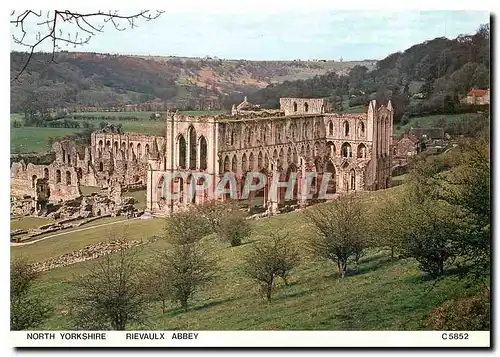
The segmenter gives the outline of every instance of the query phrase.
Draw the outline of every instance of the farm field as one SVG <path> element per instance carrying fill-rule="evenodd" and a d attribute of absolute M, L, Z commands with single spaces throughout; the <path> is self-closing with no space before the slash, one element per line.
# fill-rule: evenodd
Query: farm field
<path fill-rule="evenodd" d="M 12 153 L 45 152 L 49 152 L 48 137 L 58 137 L 82 131 L 84 129 L 72 128 L 25 127 L 15 128 L 11 126 L 10 133 L 10 149 Z M 143 120 L 121 120 L 111 121 L 117 124 L 122 124 L 124 132 L 136 132 L 148 135 L 163 135 L 164 125 L 163 120 L 148 120 L 152 112 L 86 112 L 84 113 L 75 113 L 76 115 L 89 116 L 112 116 L 116 117 L 121 116 L 139 117 Z M 183 114 L 197 116 L 210 114 L 214 115 L 222 113 L 222 111 L 184 111 Z M 98 129 L 99 123 L 109 119 L 77 119 L 78 122 L 87 122 L 93 124 L 94 128 Z M 10 118 L 11 122 L 15 120 L 22 122 L 24 119 L 24 115 L 19 113 L 11 113 Z"/>
<path fill-rule="evenodd" d="M 442 127 L 442 123 L 443 119 L 446 121 L 446 125 L 449 126 L 466 118 L 473 120 L 480 117 L 482 114 L 472 113 L 467 113 L 463 114 L 449 114 L 435 115 L 419 117 L 414 117 L 410 119 L 408 123 L 404 125 L 397 129 L 397 125 L 394 125 L 394 133 L 397 134 L 403 133 L 413 127 L 427 128 L 434 127 Z"/>
<path fill-rule="evenodd" d="M 316 260 L 308 255 L 304 242 L 313 233 L 302 212 L 292 212 L 251 222 L 254 230 L 247 243 L 237 247 L 230 247 L 212 235 L 203 238 L 202 242 L 218 264 L 215 280 L 192 303 L 190 310 L 183 314 L 177 306 L 169 305 L 164 315 L 159 305 L 152 304 L 148 307 L 149 323 L 148 327 L 131 325 L 129 329 L 210 330 L 409 330 L 426 329 L 427 315 L 438 305 L 446 300 L 476 291 L 476 287 L 466 287 L 464 282 L 446 277 L 437 283 L 422 276 L 414 260 L 391 260 L 387 250 L 372 250 L 362 259 L 357 273 L 353 271 L 344 279 L 338 279 L 335 264 Z M 258 294 L 257 285 L 243 274 L 244 257 L 254 243 L 265 238 L 264 234 L 278 230 L 291 233 L 302 254 L 302 264 L 291 274 L 289 287 L 281 283 L 277 285 L 272 303 L 265 303 Z M 30 261 L 39 261 L 78 249 L 86 245 L 105 240 L 111 233 L 118 234 L 126 232 L 128 239 L 145 240 L 155 235 L 162 235 L 164 219 L 159 218 L 150 220 L 136 220 L 109 227 L 101 227 L 67 236 L 56 237 L 24 247 L 11 247 L 12 257 L 26 256 Z M 55 304 L 56 313 L 40 328 L 50 330 L 73 328 L 66 316 L 69 307 L 65 303 L 65 299 L 71 292 L 71 282 L 97 262 L 87 261 L 44 273 L 36 284 L 36 290 Z M 154 261 L 156 254 L 169 247 L 163 238 L 139 248 L 139 256 L 142 263 L 147 265 Z M 401 192 L 400 187 L 390 189 L 363 193 L 362 199 L 372 203 L 369 208 L 376 209 L 378 203 L 385 197 L 397 197 Z"/>
<path fill-rule="evenodd" d="M 49 137 L 59 137 L 79 131 L 79 129 L 63 128 L 30 127 L 23 127 L 19 128 L 10 128 L 10 147 L 11 153 L 25 153 L 36 152 L 40 153 L 49 151 L 48 140 Z"/>

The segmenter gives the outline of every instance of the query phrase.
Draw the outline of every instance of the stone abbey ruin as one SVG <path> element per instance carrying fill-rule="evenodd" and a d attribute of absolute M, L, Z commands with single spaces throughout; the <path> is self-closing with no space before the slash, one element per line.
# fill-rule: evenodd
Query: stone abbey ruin
<path fill-rule="evenodd" d="M 238 189 L 243 186 L 247 172 L 257 172 L 265 174 L 268 180 L 261 189 L 250 194 L 248 198 L 250 205 L 259 202 L 271 213 L 276 213 L 279 206 L 287 200 L 303 203 L 307 198 L 301 184 L 307 173 L 315 172 L 316 178 L 312 183 L 313 198 L 319 189 L 322 175 L 329 172 L 328 192 L 334 194 L 356 191 L 382 189 L 390 186 L 391 178 L 393 109 L 390 100 L 387 105 L 378 106 L 374 100 L 369 103 L 367 114 L 340 114 L 332 112 L 325 99 L 280 98 L 280 110 L 264 109 L 250 103 L 245 99 L 241 104 L 233 107 L 231 113 L 212 116 L 188 116 L 172 112 L 166 114 L 164 136 L 156 136 L 119 132 L 110 127 L 92 133 L 90 147 L 81 147 L 70 141 L 57 142 L 53 146 L 55 160 L 47 165 L 38 165 L 22 161 L 11 164 L 11 194 L 17 214 L 34 214 L 43 215 L 56 214 L 66 202 L 77 202 L 78 209 L 71 211 L 72 215 L 98 216 L 104 214 L 129 214 L 135 210 L 122 192 L 138 187 L 146 188 L 146 212 L 155 216 L 165 216 L 178 209 L 212 200 L 223 200 L 229 198 L 227 194 L 218 195 L 214 189 L 225 173 L 233 173 Z M 285 197 L 282 189 L 271 195 L 269 188 L 271 180 L 278 177 L 280 182 L 286 182 L 293 173 L 296 177 L 291 197 Z M 102 188 L 102 193 L 82 198 L 81 186 L 96 186 Z M 166 184 L 175 197 L 165 197 Z M 206 188 L 207 177 L 212 183 Z"/>

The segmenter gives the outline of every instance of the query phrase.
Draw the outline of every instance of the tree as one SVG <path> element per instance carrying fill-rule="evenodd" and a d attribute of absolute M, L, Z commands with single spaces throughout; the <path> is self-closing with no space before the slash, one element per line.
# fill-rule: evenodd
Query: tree
<path fill-rule="evenodd" d="M 200 215 L 198 209 L 195 207 L 189 210 L 176 212 L 166 220 L 165 231 L 166 239 L 171 245 L 170 249 L 162 253 L 157 259 L 158 263 L 154 266 L 152 274 L 155 280 L 151 283 L 157 295 L 162 301 L 163 309 L 167 298 L 179 304 L 184 311 L 188 311 L 189 301 L 200 288 L 211 280 L 216 266 L 214 261 L 210 258 L 209 254 L 200 241 L 204 236 L 213 232 L 208 220 L 204 216 Z"/>
<path fill-rule="evenodd" d="M 196 207 L 189 210 L 175 212 L 166 219 L 165 228 L 164 226 L 166 236 L 169 241 L 176 244 L 185 244 L 198 241 L 205 236 L 213 232 L 213 230 L 206 218 L 198 214 Z"/>
<path fill-rule="evenodd" d="M 139 248 L 130 248 L 125 236 L 121 236 L 112 241 L 118 250 L 115 254 L 110 254 L 98 259 L 90 267 L 87 274 L 76 278 L 73 283 L 76 289 L 74 294 L 70 297 L 68 302 L 74 308 L 71 312 L 77 329 L 100 330 L 124 330 L 131 323 L 143 324 L 146 320 L 145 309 L 148 300 L 143 285 L 143 270 L 138 258 Z"/>
<path fill-rule="evenodd" d="M 347 266 L 349 259 L 353 258 L 358 260 L 363 250 L 368 244 L 368 233 L 366 227 L 367 220 L 363 212 L 362 206 L 358 198 L 351 195 L 342 196 L 330 203 L 318 205 L 305 212 L 306 216 L 309 220 L 316 231 L 307 244 L 314 255 L 324 259 L 330 260 L 337 264 L 340 277 L 344 277 L 347 271 Z"/>
<path fill-rule="evenodd" d="M 12 11 L 10 15 L 10 20 L 13 42 L 28 48 L 28 55 L 22 68 L 15 76 L 12 80 L 17 80 L 27 68 L 32 58 L 35 51 L 46 42 L 51 43 L 52 51 L 52 57 L 51 61 L 54 61 L 55 52 L 60 49 L 61 44 L 71 45 L 75 47 L 84 45 L 89 43 L 90 39 L 97 33 L 102 33 L 106 24 L 111 23 L 117 31 L 122 31 L 126 29 L 124 23 L 131 28 L 137 27 L 137 20 L 142 19 L 146 21 L 150 21 L 159 17 L 163 11 L 157 11 L 151 14 L 150 10 L 143 10 L 137 13 L 129 15 L 122 15 L 116 10 L 110 10 L 107 12 L 100 11 L 88 13 L 83 13 L 71 10 L 54 10 L 44 11 L 25 10 L 21 11 Z M 33 34 L 28 23 L 36 21 L 37 32 Z"/>
<path fill-rule="evenodd" d="M 28 262 L 22 259 L 17 259 L 12 262 L 10 268 L 10 329 L 15 331 L 32 329 L 37 327 L 52 314 L 52 307 L 44 301 L 39 298 L 37 294 L 33 291 L 33 284 L 39 275 Z"/>
<path fill-rule="evenodd" d="M 174 302 L 179 304 L 184 311 L 188 311 L 189 302 L 192 298 L 201 288 L 212 280 L 216 266 L 213 260 L 210 259 L 208 253 L 199 242 L 193 241 L 183 244 L 177 241 L 169 250 L 167 250 L 157 257 L 157 263 L 152 274 L 153 279 L 150 284 L 162 302 L 163 313 L 165 310 L 165 301 L 169 299 Z"/>
<path fill-rule="evenodd" d="M 461 152 L 459 165 L 455 168 L 440 182 L 440 193 L 439 197 L 455 207 L 455 211 L 459 216 L 463 226 L 460 237 L 459 246 L 460 254 L 463 259 L 463 268 L 477 277 L 484 277 L 489 275 L 491 261 L 491 214 L 490 151 L 489 139 L 487 134 L 483 134 L 479 138 L 460 143 Z"/>
<path fill-rule="evenodd" d="M 271 302 L 272 296 L 272 292 L 276 277 L 282 277 L 286 285 L 288 285 L 288 277 L 292 269 L 298 265 L 299 261 L 299 254 L 288 234 L 279 232 L 272 232 L 263 237 L 260 241 L 255 243 L 250 251 L 245 258 L 245 265 L 244 270 L 246 274 L 260 285 L 261 291 L 266 298 L 268 302 Z"/>

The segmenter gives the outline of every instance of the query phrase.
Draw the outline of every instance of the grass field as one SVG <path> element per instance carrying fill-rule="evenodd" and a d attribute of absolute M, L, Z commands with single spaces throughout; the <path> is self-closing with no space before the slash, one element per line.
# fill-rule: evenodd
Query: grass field
<path fill-rule="evenodd" d="M 49 151 L 48 142 L 48 137 L 58 137 L 78 132 L 83 129 L 64 128 L 28 127 L 10 128 L 10 148 L 11 152 L 21 153 L 34 152 L 45 152 Z M 136 132 L 151 135 L 163 135 L 165 125 L 163 120 L 149 120 L 149 116 L 154 112 L 82 112 L 75 115 L 90 116 L 111 116 L 116 117 L 121 116 L 138 117 L 144 120 L 129 120 L 113 121 L 122 125 L 125 132 Z M 184 111 L 183 114 L 195 116 L 206 115 L 217 115 L 224 111 Z M 98 129 L 99 123 L 106 120 L 78 119 L 79 122 L 87 122 L 93 124 L 94 128 Z M 24 115 L 20 113 L 10 113 L 10 121 L 18 120 L 23 123 Z"/>
<path fill-rule="evenodd" d="M 442 302 L 474 291 L 476 287 L 466 286 L 464 282 L 447 276 L 436 284 L 421 275 L 414 260 L 391 260 L 387 250 L 372 250 L 362 260 L 358 271 L 343 279 L 337 278 L 336 266 L 328 262 L 318 261 L 308 255 L 303 242 L 313 233 L 302 212 L 292 212 L 267 219 L 251 221 L 254 229 L 248 243 L 237 247 L 231 247 L 220 241 L 213 235 L 203 238 L 203 243 L 217 263 L 216 279 L 192 302 L 192 308 L 186 313 L 180 312 L 177 306 L 169 305 L 164 315 L 159 305 L 149 305 L 147 312 L 149 316 L 148 327 L 129 325 L 128 329 L 167 330 L 417 330 L 426 328 L 426 319 L 429 312 Z M 258 293 L 256 284 L 244 275 L 243 268 L 245 255 L 258 240 L 265 239 L 266 232 L 277 231 L 290 232 L 302 254 L 302 263 L 293 271 L 288 288 L 280 282 L 275 289 L 273 302 L 269 304 L 263 301 Z M 101 227 L 67 236 L 55 237 L 26 247 L 11 247 L 12 257 L 26 256 L 32 261 L 47 259 L 105 239 L 111 233 L 120 233 L 125 231 L 130 239 L 142 239 L 162 234 L 163 219 L 137 220 L 108 227 Z M 86 273 L 97 261 L 88 261 L 61 268 L 55 269 L 42 275 L 34 288 L 55 305 L 55 314 L 43 325 L 42 329 L 63 330 L 72 328 L 67 314 L 70 307 L 64 301 L 71 292 L 71 281 Z M 375 209 L 385 197 L 395 197 L 402 192 L 400 186 L 392 189 L 364 193 L 361 198 L 370 204 L 370 209 Z M 155 254 L 169 247 L 164 238 L 141 248 L 139 255 L 141 262 L 147 265 L 155 259 Z"/>
<path fill-rule="evenodd" d="M 48 142 L 48 137 L 57 137 L 62 136 L 76 132 L 79 129 L 59 128 L 29 127 L 23 127 L 19 128 L 10 128 L 10 148 L 11 152 L 19 152 L 23 153 L 32 152 L 45 152 L 49 151 Z"/>
<path fill-rule="evenodd" d="M 34 241 L 48 236 L 63 233 L 64 234 L 35 243 L 23 246 L 11 246 L 11 258 L 16 258 L 21 257 L 26 259 L 31 262 L 43 261 L 53 257 L 80 249 L 87 245 L 105 240 L 103 237 L 114 231 L 119 231 L 125 227 L 127 223 L 123 223 L 123 227 L 118 228 L 121 224 L 98 227 L 73 233 L 76 230 L 124 220 L 127 220 L 123 217 L 107 217 L 90 222 L 80 227 L 49 233 L 35 237 Z"/>
<path fill-rule="evenodd" d="M 421 117 L 417 117 L 411 118 L 409 122 L 405 125 L 401 126 L 399 130 L 398 130 L 396 125 L 394 125 L 394 132 L 397 134 L 403 133 L 413 127 L 429 128 L 432 127 L 442 127 L 443 117 L 448 125 L 461 120 L 464 118 L 469 118 L 472 120 L 481 116 L 481 114 L 473 113 L 467 113 L 465 114 L 454 114 L 434 115 Z"/>
<path fill-rule="evenodd" d="M 142 210 L 146 208 L 146 190 L 139 190 L 141 191 L 125 192 L 123 195 L 126 197 L 132 197 L 136 199 L 137 201 L 134 205 L 135 209 Z"/>
<path fill-rule="evenodd" d="M 23 229 L 27 230 L 41 226 L 46 224 L 53 223 L 54 221 L 50 219 L 42 217 L 23 217 L 16 219 L 12 219 L 10 222 L 10 227 L 11 231 L 18 229 Z"/>

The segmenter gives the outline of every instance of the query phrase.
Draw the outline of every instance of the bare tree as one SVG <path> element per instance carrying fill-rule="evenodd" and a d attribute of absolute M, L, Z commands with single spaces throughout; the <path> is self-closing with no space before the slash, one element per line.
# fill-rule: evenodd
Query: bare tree
<path fill-rule="evenodd" d="M 10 326 L 11 330 L 24 330 L 37 327 L 46 319 L 50 316 L 52 309 L 46 302 L 41 300 L 33 291 L 32 287 L 39 275 L 33 268 L 31 264 L 22 259 L 18 259 L 11 263 L 10 284 Z"/>
<path fill-rule="evenodd" d="M 34 52 L 45 42 L 50 42 L 52 49 L 52 56 L 51 61 L 54 61 L 56 51 L 61 49 L 60 45 L 63 44 L 75 47 L 82 46 L 89 43 L 90 39 L 95 35 L 103 32 L 106 24 L 111 23 L 114 28 L 119 31 L 123 31 L 128 27 L 132 29 L 136 27 L 139 20 L 150 21 L 159 17 L 164 11 L 142 10 L 133 14 L 123 15 L 117 10 L 98 11 L 86 13 L 70 10 L 50 10 L 46 11 L 38 10 L 25 10 L 21 11 L 12 11 L 10 17 L 11 28 L 13 33 L 12 36 L 13 42 L 27 48 L 28 56 L 22 68 L 15 76 L 12 80 L 18 80 L 22 73 L 27 70 L 28 65 L 32 59 Z M 36 33 L 32 33 L 29 23 L 33 21 L 37 29 Z"/>
<path fill-rule="evenodd" d="M 333 261 L 337 264 L 340 276 L 343 278 L 347 271 L 347 266 L 349 259 L 354 258 L 356 265 L 367 243 L 367 237 L 368 231 L 366 222 L 360 201 L 354 196 L 349 195 L 347 196 L 342 196 L 330 203 L 318 205 L 306 211 L 305 213 L 317 232 L 310 240 L 308 245 L 313 253 L 319 257 Z"/>
<path fill-rule="evenodd" d="M 280 277 L 284 279 L 286 285 L 288 285 L 288 277 L 292 269 L 296 267 L 300 261 L 298 252 L 292 241 L 287 233 L 277 232 L 272 232 L 254 244 L 251 251 L 245 258 L 246 264 L 244 269 L 247 275 L 260 284 L 261 290 L 269 303 L 272 297 L 272 292 L 276 278 Z"/>
<path fill-rule="evenodd" d="M 162 302 L 162 309 L 165 313 L 165 305 L 167 299 L 179 304 L 184 311 L 188 311 L 189 302 L 200 289 L 212 280 L 216 266 L 214 261 L 210 259 L 208 253 L 199 242 L 191 242 L 183 244 L 173 244 L 171 248 L 165 251 L 157 257 L 151 276 L 152 279 L 150 284 L 153 289 L 155 294 Z"/>
<path fill-rule="evenodd" d="M 213 230 L 207 219 L 198 214 L 197 208 L 194 208 L 189 210 L 176 212 L 169 216 L 166 220 L 164 228 L 166 237 L 171 243 L 180 244 L 191 243 L 199 240 L 205 236 L 213 232 Z"/>
<path fill-rule="evenodd" d="M 89 268 L 88 274 L 76 278 L 74 282 L 76 289 L 74 295 L 70 297 L 69 302 L 72 308 L 71 314 L 74 318 L 76 327 L 80 329 L 124 330 L 129 323 L 144 323 L 146 319 L 144 310 L 148 300 L 142 281 L 143 270 L 138 259 L 139 248 L 130 248 L 125 236 L 121 236 L 114 241 L 117 246 L 117 252 L 96 260 L 94 264 Z"/>

